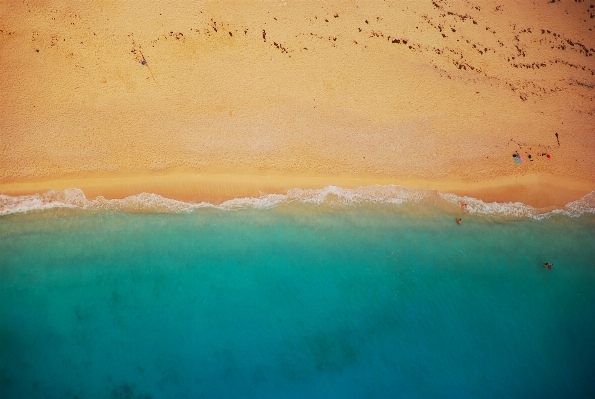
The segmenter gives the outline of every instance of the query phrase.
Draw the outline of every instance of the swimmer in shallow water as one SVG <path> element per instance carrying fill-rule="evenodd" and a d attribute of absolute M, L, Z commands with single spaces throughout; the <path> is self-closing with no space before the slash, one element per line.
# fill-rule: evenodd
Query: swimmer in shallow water
<path fill-rule="evenodd" d="M 457 219 L 457 224 L 459 224 L 460 225 L 462 221 L 462 219 Z"/>
<path fill-rule="evenodd" d="M 466 202 L 465 204 L 464 202 L 461 206 L 461 210 L 464 212 L 467 206 Z"/>

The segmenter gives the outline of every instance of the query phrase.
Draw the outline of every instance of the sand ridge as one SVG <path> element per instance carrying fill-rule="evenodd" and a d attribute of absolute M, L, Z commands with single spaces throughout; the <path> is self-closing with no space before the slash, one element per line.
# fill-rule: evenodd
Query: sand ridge
<path fill-rule="evenodd" d="M 173 1 L 164 4 L 101 1 L 77 6 L 52 1 L 41 4 L 12 1 L 0 3 L 0 190 L 5 193 L 13 184 L 125 173 L 140 175 L 183 168 L 195 174 L 216 170 L 241 174 L 248 169 L 264 174 L 337 176 L 342 175 L 365 176 L 393 182 L 419 179 L 434 183 L 442 180 L 476 184 L 493 179 L 535 175 L 589 184 L 595 183 L 595 58 L 595 8 L 589 2 L 481 2 L 437 1 L 395 2 L 245 2 L 240 5 L 230 3 Z M 527 161 L 519 166 L 511 159 L 514 152 L 522 153 Z"/>

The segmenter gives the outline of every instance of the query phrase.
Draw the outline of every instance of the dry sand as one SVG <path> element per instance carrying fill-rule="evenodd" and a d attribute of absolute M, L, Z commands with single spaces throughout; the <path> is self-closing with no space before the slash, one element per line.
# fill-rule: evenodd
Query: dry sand
<path fill-rule="evenodd" d="M 191 201 L 216 201 L 263 192 L 282 192 L 292 187 L 313 188 L 331 184 L 346 186 L 395 183 L 477 196 L 488 201 L 521 201 L 537 206 L 562 205 L 595 189 L 595 3 L 569 1 L 484 1 L 306 2 L 280 1 L 226 2 L 129 2 L 99 1 L 90 4 L 59 1 L 24 1 L 0 1 L 0 193 L 16 195 L 70 187 L 82 188 L 88 197 L 99 195 L 115 198 L 146 191 Z M 515 151 L 527 159 L 521 166 L 512 162 Z"/>

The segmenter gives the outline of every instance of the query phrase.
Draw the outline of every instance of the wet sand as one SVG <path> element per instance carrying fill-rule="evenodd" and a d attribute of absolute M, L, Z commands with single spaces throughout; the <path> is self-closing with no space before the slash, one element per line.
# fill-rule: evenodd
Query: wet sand
<path fill-rule="evenodd" d="M 285 174 L 272 172 L 259 173 L 247 171 L 228 173 L 219 172 L 203 173 L 191 173 L 187 171 L 175 171 L 164 173 L 118 174 L 102 177 L 90 177 L 13 183 L 3 184 L 3 192 L 12 195 L 24 195 L 71 188 L 80 188 L 90 200 L 101 195 L 107 199 L 119 199 L 143 192 L 155 193 L 165 197 L 192 203 L 208 202 L 216 204 L 235 198 L 258 197 L 264 194 L 284 193 L 293 188 L 318 189 L 331 185 L 348 188 L 376 185 L 389 185 L 394 184 L 409 188 L 432 189 L 481 199 L 486 202 L 521 202 L 537 208 L 560 207 L 593 191 L 591 182 L 572 181 L 565 178 L 555 178 L 551 176 L 529 175 L 518 177 L 492 179 L 472 183 L 456 181 L 413 179 L 397 179 L 388 177 L 343 175 Z"/>
<path fill-rule="evenodd" d="M 448 1 L 377 4 L 248 2 L 233 6 L 207 2 L 190 5 L 174 1 L 165 6 L 101 2 L 75 7 L 52 1 L 39 5 L 13 1 L 0 4 L 0 165 L 0 193 L 18 195 L 72 187 L 81 188 L 88 197 L 119 198 L 141 192 L 152 192 L 181 200 L 217 202 L 234 197 L 284 191 L 293 187 L 316 188 L 331 184 L 347 187 L 376 184 L 396 184 L 472 195 L 487 201 L 519 201 L 541 207 L 562 205 L 595 189 L 595 10 L 587 3 L 556 2 L 531 5 L 509 1 L 477 5 Z M 526 162 L 518 165 L 511 156 L 520 153 Z"/>

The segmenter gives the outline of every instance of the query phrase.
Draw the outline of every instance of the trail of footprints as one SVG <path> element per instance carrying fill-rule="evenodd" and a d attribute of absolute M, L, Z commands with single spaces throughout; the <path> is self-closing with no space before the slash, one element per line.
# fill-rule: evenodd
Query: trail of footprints
<path fill-rule="evenodd" d="M 204 15 L 202 25 L 183 30 L 175 29 L 155 36 L 149 43 L 141 43 L 129 34 L 131 59 L 141 63 L 146 59 L 138 54 L 146 47 L 164 45 L 170 41 L 184 42 L 189 38 L 200 38 L 206 40 L 248 41 L 257 43 L 290 58 L 309 51 L 349 51 L 349 46 L 356 46 L 364 52 L 378 51 L 378 47 L 399 57 L 409 53 L 434 66 L 443 77 L 453 79 L 460 78 L 461 74 L 472 74 L 464 77 L 487 78 L 518 93 L 522 102 L 533 96 L 540 96 L 579 86 L 585 100 L 593 100 L 595 80 L 595 45 L 570 37 L 544 26 L 519 27 L 514 24 L 499 32 L 484 22 L 492 20 L 505 11 L 502 6 L 496 6 L 487 19 L 482 13 L 488 12 L 482 2 L 480 6 L 467 1 L 453 5 L 450 0 L 427 0 L 425 7 L 413 10 L 388 9 L 385 15 L 373 15 L 354 22 L 353 15 L 342 15 L 337 11 L 326 10 L 318 15 L 308 16 L 303 22 L 285 26 L 281 15 L 270 15 L 270 21 L 261 26 L 237 26 Z M 98 36 L 73 13 L 61 13 L 55 8 L 46 13 L 50 19 L 64 25 L 71 25 L 76 31 L 66 38 L 49 32 L 43 38 L 38 31 L 29 32 L 33 52 L 61 49 L 72 58 L 84 43 L 76 33 L 86 28 L 94 36 Z M 575 7 L 582 7 L 581 22 L 589 32 L 595 31 L 595 5 L 576 0 Z M 566 68 L 575 72 L 571 78 L 556 81 L 540 77 L 539 72 L 553 67 Z M 408 26 L 400 26 L 392 21 L 394 14 L 399 12 L 408 13 Z M 0 26 L 0 43 L 15 36 L 15 32 Z M 501 74 L 503 63 L 517 72 L 507 76 Z M 559 5 L 544 2 L 543 7 L 554 7 Z"/>

